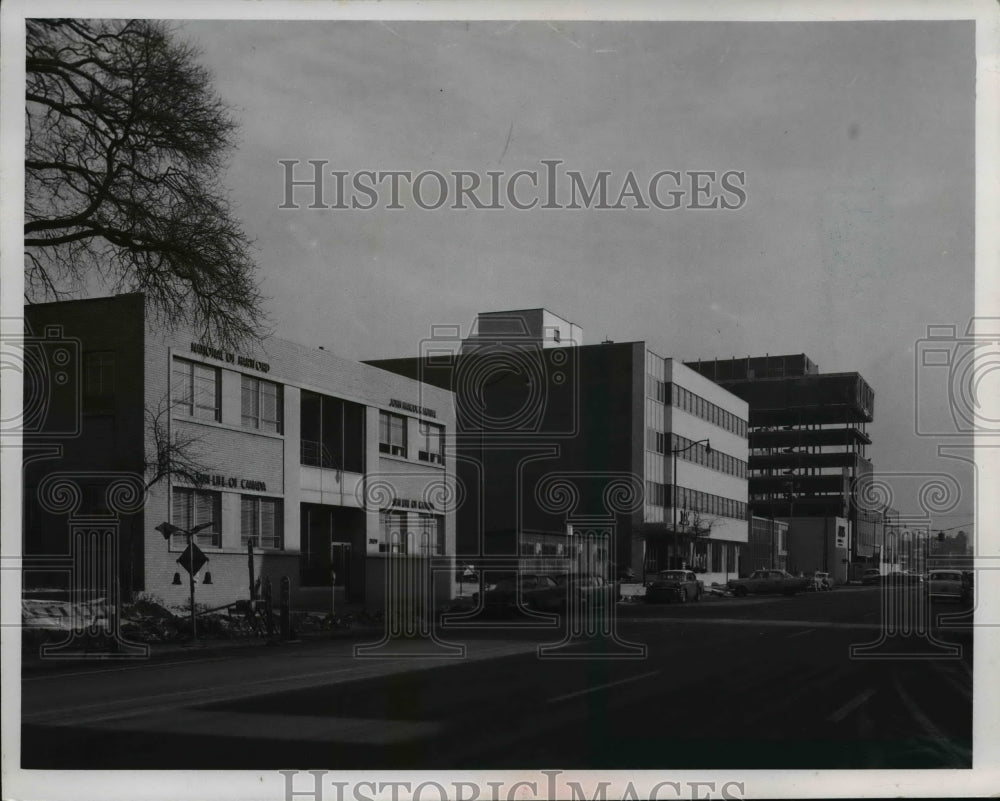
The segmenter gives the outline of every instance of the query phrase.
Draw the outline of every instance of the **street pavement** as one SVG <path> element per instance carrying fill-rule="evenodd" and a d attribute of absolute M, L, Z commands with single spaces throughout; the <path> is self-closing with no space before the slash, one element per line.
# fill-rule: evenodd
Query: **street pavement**
<path fill-rule="evenodd" d="M 959 768 L 972 766 L 972 637 L 969 622 L 884 638 L 887 601 L 880 588 L 857 588 L 792 597 L 772 596 L 661 605 L 618 604 L 615 636 L 576 641 L 551 649 L 565 634 L 561 628 L 448 629 L 439 634 L 454 650 L 432 642 L 392 642 L 375 651 L 377 658 L 357 658 L 355 647 L 378 640 L 374 632 L 280 646 L 173 654 L 132 665 L 33 665 L 25 670 L 22 686 L 22 766 L 26 768 L 184 768 L 259 769 L 297 767 L 402 769 L 535 768 Z M 933 613 L 962 614 L 958 605 L 934 604 Z"/>

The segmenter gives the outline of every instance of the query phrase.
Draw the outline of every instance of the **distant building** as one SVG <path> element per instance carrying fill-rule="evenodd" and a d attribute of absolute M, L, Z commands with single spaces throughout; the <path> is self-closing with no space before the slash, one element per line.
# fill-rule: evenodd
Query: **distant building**
<path fill-rule="evenodd" d="M 130 475 L 147 482 L 157 468 L 166 469 L 138 511 L 120 516 L 119 554 L 94 554 L 102 560 L 117 556 L 123 593 L 146 591 L 169 603 L 184 603 L 188 592 L 188 576 L 177 562 L 187 544 L 180 534 L 165 540 L 155 527 L 164 521 L 185 529 L 207 523 L 195 542 L 209 559 L 198 574 L 197 601 L 212 606 L 250 597 L 248 544 L 254 545 L 253 575 L 271 579 L 276 599 L 280 578 L 289 577 L 293 606 L 313 599 L 327 609 L 332 598 L 384 607 L 387 556 L 394 553 L 415 558 L 448 558 L 454 553 L 455 515 L 447 500 L 454 478 L 454 460 L 444 447 L 455 428 L 453 394 L 314 348 L 268 337 L 261 346 L 233 353 L 184 330 L 169 332 L 148 315 L 141 295 L 34 305 L 24 309 L 42 371 L 25 386 L 26 407 L 40 406 L 38 426 L 26 435 L 24 522 L 26 566 L 67 552 L 69 518 L 108 517 L 113 477 Z M 79 486 L 79 503 L 57 509 L 46 490 L 63 475 Z M 26 568 L 25 586 L 66 581 L 66 575 Z M 187 443 L 172 458 L 157 443 Z"/>
<path fill-rule="evenodd" d="M 762 569 L 788 569 L 788 523 L 782 520 L 752 516 L 748 544 L 745 557 L 741 566 L 742 572 L 747 573 Z"/>
<path fill-rule="evenodd" d="M 641 342 L 582 345 L 582 329 L 544 308 L 480 314 L 474 334 L 464 339 L 454 327 L 436 328 L 417 358 L 379 359 L 370 364 L 455 393 L 457 430 L 457 475 L 468 497 L 457 513 L 457 549 L 463 561 L 507 555 L 540 572 L 578 570 L 608 575 L 630 569 L 635 576 L 684 565 L 701 572 L 706 582 L 727 580 L 741 572 L 741 555 L 748 540 L 747 465 L 747 404 L 675 359 L 663 358 Z M 607 541 L 592 537 L 596 531 L 606 532 Z"/>
<path fill-rule="evenodd" d="M 820 373 L 818 366 L 803 354 L 688 362 L 684 364 L 749 403 L 749 501 L 754 515 L 790 521 L 788 567 L 799 570 L 826 570 L 842 582 L 870 566 L 880 566 L 885 560 L 886 527 L 892 525 L 892 509 L 870 509 L 856 498 L 860 479 L 873 471 L 866 451 L 871 443 L 866 427 L 873 419 L 874 391 L 858 372 Z M 819 530 L 812 521 L 799 525 L 797 520 L 827 519 Z M 824 543 L 812 542 L 821 529 Z"/>

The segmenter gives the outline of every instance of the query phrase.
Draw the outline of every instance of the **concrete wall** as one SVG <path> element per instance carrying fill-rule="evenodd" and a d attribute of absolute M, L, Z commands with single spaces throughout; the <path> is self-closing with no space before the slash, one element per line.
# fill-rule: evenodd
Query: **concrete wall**
<path fill-rule="evenodd" d="M 794 573 L 809 573 L 815 571 L 828 572 L 837 584 L 845 583 L 848 579 L 848 547 L 837 547 L 837 534 L 840 527 L 848 532 L 848 522 L 846 518 L 838 517 L 815 518 L 797 517 L 795 518 L 781 518 L 782 522 L 787 522 L 789 526 L 788 539 L 788 571 Z M 843 541 L 849 544 L 849 536 Z"/>

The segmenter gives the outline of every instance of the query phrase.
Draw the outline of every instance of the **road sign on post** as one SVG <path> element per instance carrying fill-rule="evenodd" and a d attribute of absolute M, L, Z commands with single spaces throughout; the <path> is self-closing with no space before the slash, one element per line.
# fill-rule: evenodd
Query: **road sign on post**
<path fill-rule="evenodd" d="M 192 541 L 176 561 L 193 576 L 197 574 L 201 569 L 209 560 L 193 541 Z"/>

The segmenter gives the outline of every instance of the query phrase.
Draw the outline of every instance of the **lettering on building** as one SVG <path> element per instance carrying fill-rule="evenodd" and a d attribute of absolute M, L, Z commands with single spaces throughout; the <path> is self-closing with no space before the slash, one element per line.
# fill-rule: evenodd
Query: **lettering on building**
<path fill-rule="evenodd" d="M 196 473 L 194 476 L 194 483 L 203 486 L 208 486 L 233 489 L 240 489 L 263 492 L 267 492 L 267 487 L 266 482 L 258 480 L 229 476 L 220 474 Z"/>
<path fill-rule="evenodd" d="M 436 417 L 436 410 L 397 399 L 390 399 L 389 404 L 390 408 L 396 408 L 415 413 L 423 416 L 432 417 Z"/>
<path fill-rule="evenodd" d="M 263 373 L 268 373 L 271 369 L 269 363 L 258 360 L 248 356 L 241 355 L 226 351 L 201 343 L 192 342 L 190 347 L 193 353 Z"/>

